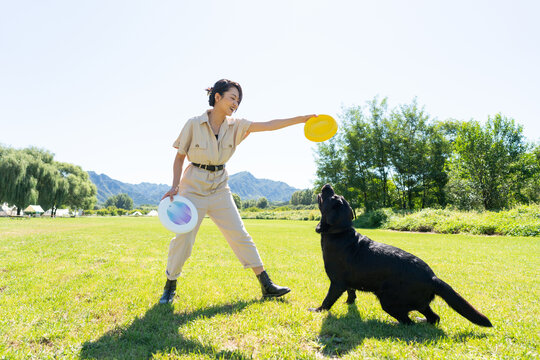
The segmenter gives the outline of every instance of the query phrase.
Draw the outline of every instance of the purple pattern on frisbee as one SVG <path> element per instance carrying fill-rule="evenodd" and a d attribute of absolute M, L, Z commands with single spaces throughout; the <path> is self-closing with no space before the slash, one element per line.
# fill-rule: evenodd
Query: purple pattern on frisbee
<path fill-rule="evenodd" d="M 174 223 L 178 225 L 182 225 L 186 224 L 190 221 L 192 217 L 191 210 L 187 204 L 180 202 L 174 202 L 168 206 L 167 210 L 167 214 L 170 220 Z"/>

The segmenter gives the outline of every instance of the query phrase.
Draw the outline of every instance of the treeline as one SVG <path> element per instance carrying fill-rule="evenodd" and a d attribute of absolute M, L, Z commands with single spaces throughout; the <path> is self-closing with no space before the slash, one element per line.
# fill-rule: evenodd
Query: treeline
<path fill-rule="evenodd" d="M 62 207 L 68 207 L 72 209 L 92 209 L 97 201 L 96 195 L 97 191 L 95 185 L 91 182 L 87 173 L 80 166 L 54 161 L 54 155 L 48 151 L 32 147 L 21 150 L 0 146 L 0 203 L 6 202 L 17 207 L 17 215 L 29 205 L 39 204 L 44 210 L 52 209 L 52 216 L 54 216 L 56 209 Z"/>
<path fill-rule="evenodd" d="M 540 145 L 528 143 L 523 134 L 523 128 L 512 119 L 499 114 L 488 118 L 484 125 L 477 121 L 434 120 L 415 102 L 389 109 L 386 98 L 380 101 L 376 98 L 363 107 L 359 106 L 344 109 L 340 131 L 333 139 L 319 144 L 316 150 L 317 178 L 315 185 L 317 190 L 326 183 L 330 183 L 356 207 L 370 211 L 381 208 L 389 208 L 411 210 L 431 207 L 442 208 L 450 205 L 462 210 L 498 210 L 520 204 L 540 202 Z"/>

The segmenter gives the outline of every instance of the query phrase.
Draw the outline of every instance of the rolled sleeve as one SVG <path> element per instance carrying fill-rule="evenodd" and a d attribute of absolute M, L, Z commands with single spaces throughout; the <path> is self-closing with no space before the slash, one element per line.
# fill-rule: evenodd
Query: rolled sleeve
<path fill-rule="evenodd" d="M 235 144 L 237 145 L 241 143 L 245 138 L 248 134 L 249 127 L 251 126 L 252 122 L 248 120 L 244 119 L 238 119 L 235 124 Z"/>
<path fill-rule="evenodd" d="M 193 132 L 193 121 L 190 119 L 184 126 L 179 135 L 177 139 L 173 142 L 173 147 L 177 149 L 179 154 L 183 155 L 187 155 L 188 150 L 191 144 Z"/>

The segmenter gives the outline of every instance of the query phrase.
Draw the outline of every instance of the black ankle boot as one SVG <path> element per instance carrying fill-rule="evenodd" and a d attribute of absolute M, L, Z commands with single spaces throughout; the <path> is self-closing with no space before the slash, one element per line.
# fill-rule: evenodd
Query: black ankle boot
<path fill-rule="evenodd" d="M 264 271 L 257 276 L 261 286 L 263 297 L 279 297 L 286 294 L 291 291 L 289 288 L 285 287 L 278 286 L 273 283 L 266 272 Z"/>
<path fill-rule="evenodd" d="M 159 301 L 160 304 L 163 304 L 172 303 L 175 295 L 176 285 L 177 281 L 175 280 L 171 280 L 167 279 L 164 289 L 163 295 Z"/>

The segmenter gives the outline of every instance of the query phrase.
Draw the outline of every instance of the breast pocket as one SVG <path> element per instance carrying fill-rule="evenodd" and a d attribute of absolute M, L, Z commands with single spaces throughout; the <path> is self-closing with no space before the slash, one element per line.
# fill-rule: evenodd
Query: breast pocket
<path fill-rule="evenodd" d="M 207 150 L 208 152 L 208 145 L 207 141 L 201 140 L 196 140 L 191 143 L 191 145 L 189 151 L 189 157 L 190 161 L 197 163 L 205 164 L 207 163 L 208 155 Z"/>
<path fill-rule="evenodd" d="M 220 158 L 223 159 L 223 163 L 224 162 L 228 161 L 234 152 L 235 148 L 233 140 L 234 140 L 232 136 L 225 136 L 221 142 L 221 146 L 220 153 L 221 151 Z"/>

